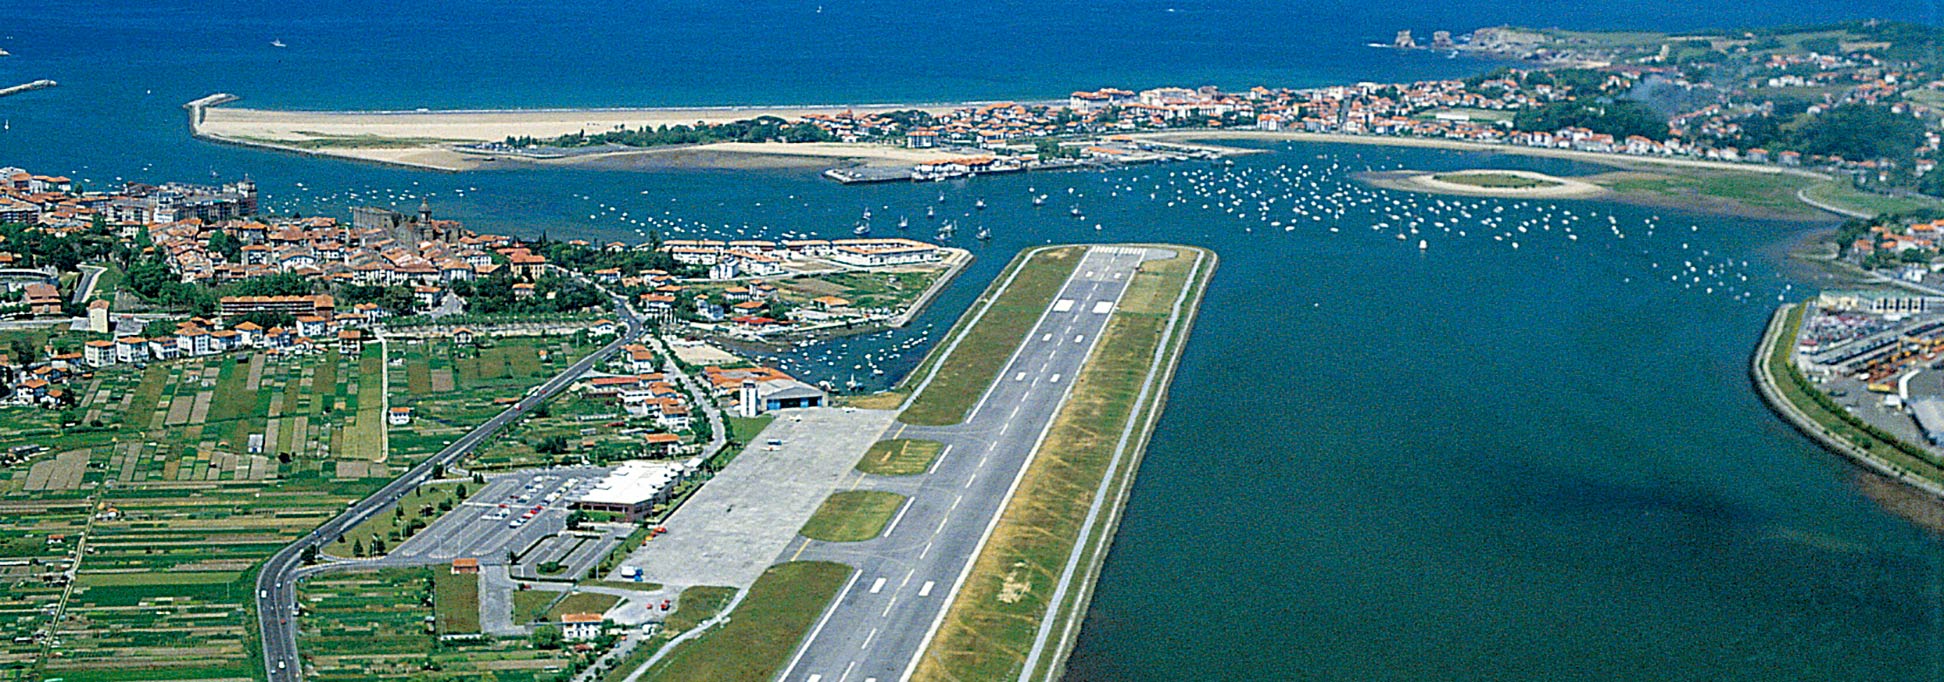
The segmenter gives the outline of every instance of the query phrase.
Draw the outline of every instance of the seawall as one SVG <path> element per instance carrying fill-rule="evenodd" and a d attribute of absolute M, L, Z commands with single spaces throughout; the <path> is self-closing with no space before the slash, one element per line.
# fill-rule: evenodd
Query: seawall
<path fill-rule="evenodd" d="M 1944 486 L 1923 478 L 1840 437 L 1818 424 L 1783 394 L 1771 369 L 1769 360 L 1780 344 L 1793 341 L 1784 337 L 1789 313 L 1794 306 L 1807 304 L 1784 304 L 1775 311 L 1751 359 L 1750 376 L 1765 404 L 1794 428 L 1829 450 L 1877 474 L 1897 481 L 1937 497 L 1944 498 Z"/>

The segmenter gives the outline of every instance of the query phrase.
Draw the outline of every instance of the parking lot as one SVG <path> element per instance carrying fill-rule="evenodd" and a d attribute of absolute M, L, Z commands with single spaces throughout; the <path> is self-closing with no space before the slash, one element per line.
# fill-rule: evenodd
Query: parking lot
<path fill-rule="evenodd" d="M 840 408 L 782 409 L 754 443 L 664 522 L 669 533 L 649 541 L 624 561 L 610 579 L 622 579 L 622 570 L 639 570 L 643 580 L 672 585 L 712 585 L 746 587 L 767 569 L 827 496 L 854 472 L 853 465 L 896 417 L 895 411 Z"/>
<path fill-rule="evenodd" d="M 394 558 L 419 559 L 434 563 L 468 556 L 493 565 L 506 563 L 509 551 L 524 553 L 528 558 L 540 553 L 527 551 L 542 539 L 563 532 L 571 502 L 604 477 L 609 470 L 601 467 L 562 467 L 505 474 L 489 479 L 485 487 L 392 552 Z M 579 562 L 581 553 L 568 552 L 572 558 Z M 583 570 L 592 564 L 591 559 L 579 567 Z M 551 554 L 544 561 L 560 558 Z"/>

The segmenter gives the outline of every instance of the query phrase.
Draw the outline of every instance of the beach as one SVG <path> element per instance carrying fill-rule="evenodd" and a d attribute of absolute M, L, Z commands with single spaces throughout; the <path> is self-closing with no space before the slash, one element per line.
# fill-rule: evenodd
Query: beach
<path fill-rule="evenodd" d="M 840 160 L 871 164 L 906 165 L 953 157 L 952 153 L 879 144 L 824 142 L 798 143 L 758 143 L 732 142 L 534 156 L 460 149 L 463 145 L 502 141 L 509 137 L 551 138 L 580 132 L 595 133 L 625 128 L 724 123 L 767 116 L 798 120 L 805 116 L 878 113 L 915 109 L 939 114 L 965 104 L 828 106 L 490 110 L 464 111 L 284 111 L 189 104 L 193 134 L 216 141 L 316 156 L 336 157 L 427 170 L 458 171 L 514 165 L 625 167 L 694 167 L 739 168 L 819 166 Z"/>

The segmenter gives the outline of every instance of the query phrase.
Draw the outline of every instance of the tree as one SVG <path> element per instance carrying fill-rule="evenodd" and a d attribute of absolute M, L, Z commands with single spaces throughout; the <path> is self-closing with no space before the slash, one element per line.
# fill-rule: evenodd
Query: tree
<path fill-rule="evenodd" d="M 557 649 L 561 646 L 563 639 L 560 629 L 554 625 L 549 624 L 536 627 L 530 636 L 533 646 L 538 649 L 548 650 Z"/>
<path fill-rule="evenodd" d="M 1667 120 L 1643 104 L 1627 100 L 1601 101 L 1583 99 L 1555 102 L 1522 110 L 1514 118 L 1514 128 L 1526 131 L 1552 131 L 1569 127 L 1581 127 L 1619 139 L 1636 135 L 1658 140 L 1665 140 L 1669 134 Z"/>

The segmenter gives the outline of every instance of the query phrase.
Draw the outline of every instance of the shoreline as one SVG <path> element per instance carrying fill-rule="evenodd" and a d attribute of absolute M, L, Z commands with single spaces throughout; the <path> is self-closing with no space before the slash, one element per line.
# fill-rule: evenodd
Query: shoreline
<path fill-rule="evenodd" d="M 1806 303 L 1780 305 L 1773 314 L 1751 358 L 1750 375 L 1764 404 L 1798 432 L 1808 437 L 1826 450 L 1840 456 L 1868 472 L 1926 494 L 1936 499 L 1944 499 L 1944 487 L 1904 469 L 1830 433 L 1783 395 L 1770 368 L 1770 361 L 1782 340 L 1791 310 Z"/>
<path fill-rule="evenodd" d="M 1375 186 L 1396 190 L 1450 195 L 1540 199 L 1582 199 L 1605 198 L 1614 193 L 1608 189 L 1587 181 L 1528 171 L 1493 169 L 1471 169 L 1467 170 L 1441 172 L 1409 170 L 1365 172 L 1353 175 L 1359 180 Z M 1530 187 L 1493 187 L 1452 182 L 1441 180 L 1436 176 L 1455 174 L 1495 174 L 1528 179 L 1550 184 Z"/>
<path fill-rule="evenodd" d="M 240 98 L 219 92 L 186 104 L 191 135 L 213 143 L 399 168 L 451 173 L 479 170 L 555 168 L 644 171 L 702 169 L 741 170 L 790 170 L 854 166 L 888 168 L 918 165 L 963 156 L 967 150 L 913 148 L 882 142 L 722 142 L 630 148 L 571 150 L 552 155 L 471 147 L 512 137 L 546 137 L 615 128 L 728 122 L 766 115 L 798 120 L 805 116 L 918 109 L 935 113 L 988 102 L 842 105 L 728 105 L 688 107 L 313 111 L 284 111 L 225 107 Z M 1711 172 L 1835 182 L 1829 174 L 1798 167 L 1551 148 L 1426 137 L 1252 130 L 1182 129 L 1114 134 L 1101 136 L 1221 154 L 1263 153 L 1271 150 L 1219 144 L 1228 139 L 1419 148 L 1551 158 L 1593 164 L 1617 170 L 1582 177 L 1549 179 L 1569 186 L 1525 189 L 1480 188 L 1417 178 L 1358 178 L 1364 182 L 1393 189 L 1458 195 L 1545 199 L 1605 199 L 1650 206 L 1685 208 L 1757 219 L 1812 220 L 1830 215 L 1850 219 L 1868 211 L 1807 197 L 1807 187 L 1798 187 L 1785 206 L 1729 194 L 1717 195 L 1695 186 Z M 1658 180 L 1654 173 L 1675 175 L 1673 187 L 1640 189 Z M 1752 179 L 1746 182 L 1786 183 L 1790 181 Z"/>
<path fill-rule="evenodd" d="M 1185 130 L 1130 134 L 1137 139 L 1144 138 L 1167 139 L 1175 137 L 1209 140 L 1233 139 L 1335 143 L 1428 148 L 1462 151 L 1492 152 L 1583 161 L 1633 170 L 1627 164 L 1647 164 L 1702 169 L 1785 175 L 1825 180 L 1832 179 L 1828 175 L 1812 170 L 1764 164 L 1746 164 L 1698 159 L 1624 154 L 1504 144 L 1493 144 L 1451 139 L 1386 135 L 1356 135 L 1337 133 L 1317 133 L 1290 131 L 1258 131 L 1220 130 L 1194 131 Z"/>
<path fill-rule="evenodd" d="M 1064 676 L 1066 665 L 1078 638 L 1111 547 L 1116 536 L 1147 448 L 1166 408 L 1168 396 L 1208 289 L 1220 261 L 1219 255 L 1212 248 L 1188 247 L 1204 254 L 1208 261 L 1199 276 L 1188 281 L 1193 293 L 1183 292 L 1185 308 L 1177 321 L 1185 322 L 1183 331 L 1165 336 L 1161 351 L 1168 354 L 1166 366 L 1158 378 L 1159 392 L 1146 402 L 1140 435 L 1124 458 L 1126 466 L 1118 481 L 1111 471 L 1102 486 L 1117 486 L 1112 499 L 1105 504 L 1107 515 L 1096 523 L 1084 527 L 1076 542 L 1072 561 L 1086 564 L 1077 580 L 1064 583 L 1059 588 L 1072 590 L 1065 606 L 1058 599 L 1051 602 L 1042 622 L 1042 635 L 1037 637 L 1034 645 L 1040 652 L 1046 673 L 1041 679 L 1054 680 Z M 1029 660 L 1023 673 L 1025 679 L 1033 679 L 1042 666 Z M 1056 639 L 1045 629 L 1056 626 L 1061 630 Z M 1086 545 L 1087 535 L 1098 533 L 1091 547 Z M 1152 244 L 1164 248 L 1182 248 L 1172 245 Z M 1143 413 L 1137 411 L 1135 419 L 1140 420 Z"/>

